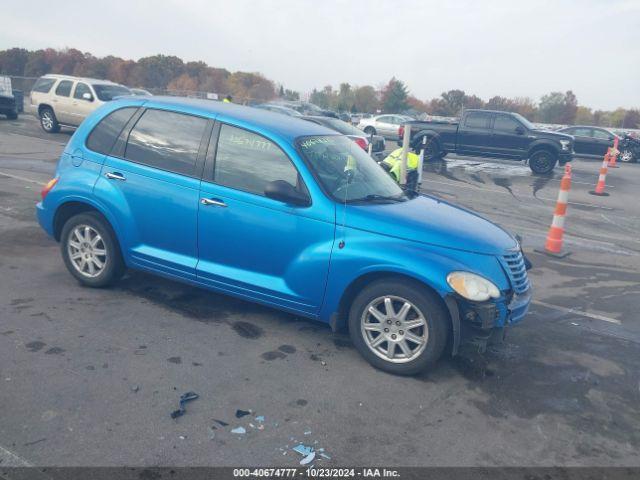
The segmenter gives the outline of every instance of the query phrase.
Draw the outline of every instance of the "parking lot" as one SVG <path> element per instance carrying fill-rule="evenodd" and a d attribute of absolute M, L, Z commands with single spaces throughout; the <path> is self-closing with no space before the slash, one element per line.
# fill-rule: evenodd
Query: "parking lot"
<path fill-rule="evenodd" d="M 592 197 L 600 162 L 575 159 L 564 243 L 571 255 L 560 260 L 533 251 L 543 246 L 552 216 L 562 173 L 559 167 L 553 176 L 537 177 L 521 163 L 452 156 L 425 166 L 422 191 L 477 212 L 523 238 L 523 248 L 535 267 L 529 272 L 535 289 L 533 306 L 523 322 L 509 331 L 506 343 L 481 355 L 470 354 L 440 361 L 435 371 L 413 378 L 393 376 L 373 369 L 353 348 L 347 334 L 333 334 L 328 326 L 273 310 L 142 273 L 130 272 L 115 288 L 100 290 L 81 288 L 65 269 L 56 243 L 44 234 L 33 217 L 41 186 L 49 179 L 70 132 L 50 135 L 41 131 L 36 119 L 23 114 L 17 122 L 0 119 L 0 400 L 0 459 L 3 465 L 143 465 L 298 465 L 300 458 L 291 448 L 303 442 L 326 454 L 315 465 L 459 466 L 530 465 L 637 466 L 640 462 L 640 247 L 640 165 L 625 165 L 609 171 L 606 197 Z M 187 414 L 175 420 L 170 417 L 181 393 L 195 391 L 201 396 L 186 405 Z M 235 434 L 230 431 L 241 426 L 247 433 Z M 252 411 L 237 419 L 237 410 Z"/>

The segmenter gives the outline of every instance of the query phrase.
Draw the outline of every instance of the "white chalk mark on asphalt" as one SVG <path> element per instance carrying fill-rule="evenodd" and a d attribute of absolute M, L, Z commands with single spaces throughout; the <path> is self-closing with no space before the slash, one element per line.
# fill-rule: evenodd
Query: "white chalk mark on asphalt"
<path fill-rule="evenodd" d="M 564 307 L 551 304 L 541 301 L 537 300 L 533 300 L 532 303 L 538 305 L 544 306 L 544 307 L 565 313 L 570 314 L 577 315 L 588 318 L 592 319 L 599 320 L 614 324 L 621 325 L 622 323 L 620 320 L 589 312 L 582 311 L 577 309 Z"/>
<path fill-rule="evenodd" d="M 44 185 L 42 181 L 39 181 L 7 173 L 0 171 L 0 175 L 19 180 L 43 186 Z"/>
<path fill-rule="evenodd" d="M 0 447 L 0 464 L 4 467 L 29 467 L 34 466 L 23 458 L 7 449 L 1 446 Z"/>

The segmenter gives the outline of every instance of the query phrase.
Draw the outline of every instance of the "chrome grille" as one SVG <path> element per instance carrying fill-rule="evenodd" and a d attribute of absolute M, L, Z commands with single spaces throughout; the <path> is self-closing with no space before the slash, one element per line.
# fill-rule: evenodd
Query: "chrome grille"
<path fill-rule="evenodd" d="M 521 251 L 519 250 L 516 252 L 510 253 L 503 256 L 503 260 L 505 264 L 507 272 L 515 293 L 519 294 L 524 292 L 529 288 L 530 284 L 527 274 L 524 258 Z"/>

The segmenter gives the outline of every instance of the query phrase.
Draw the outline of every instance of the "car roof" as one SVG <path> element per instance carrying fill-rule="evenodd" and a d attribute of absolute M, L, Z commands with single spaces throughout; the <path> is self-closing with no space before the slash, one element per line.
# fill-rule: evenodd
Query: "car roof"
<path fill-rule="evenodd" d="M 217 101 L 179 97 L 155 96 L 145 99 L 143 106 L 163 108 L 206 116 L 213 114 L 224 117 L 226 116 L 244 122 L 248 125 L 278 134 L 291 142 L 300 136 L 325 135 L 336 135 L 335 131 L 317 124 L 294 117 L 287 116 L 267 110 L 249 107 L 236 104 Z M 135 101 L 137 106 L 142 97 L 121 97 L 116 101 L 123 104 Z"/>
<path fill-rule="evenodd" d="M 47 74 L 42 77 L 43 78 L 65 79 L 75 81 L 81 81 L 91 83 L 99 83 L 104 84 L 121 85 L 114 82 L 107 80 L 103 79 L 99 79 L 88 77 L 78 77 L 70 75 L 56 74 Z"/>

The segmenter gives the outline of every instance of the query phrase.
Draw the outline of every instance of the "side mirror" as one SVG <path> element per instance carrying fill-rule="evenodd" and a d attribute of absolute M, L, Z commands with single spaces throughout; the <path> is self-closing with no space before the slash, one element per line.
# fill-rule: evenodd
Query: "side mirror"
<path fill-rule="evenodd" d="M 82 94 L 82 99 L 88 101 L 93 101 L 93 97 L 90 92 L 86 92 Z"/>
<path fill-rule="evenodd" d="M 310 200 L 307 195 L 296 190 L 294 186 L 283 180 L 277 180 L 268 183 L 265 188 L 264 193 L 266 197 L 289 204 L 300 206 L 310 206 Z"/>
<path fill-rule="evenodd" d="M 516 134 L 521 135 L 523 135 L 525 132 L 524 128 L 520 126 L 517 126 L 515 129 Z"/>

